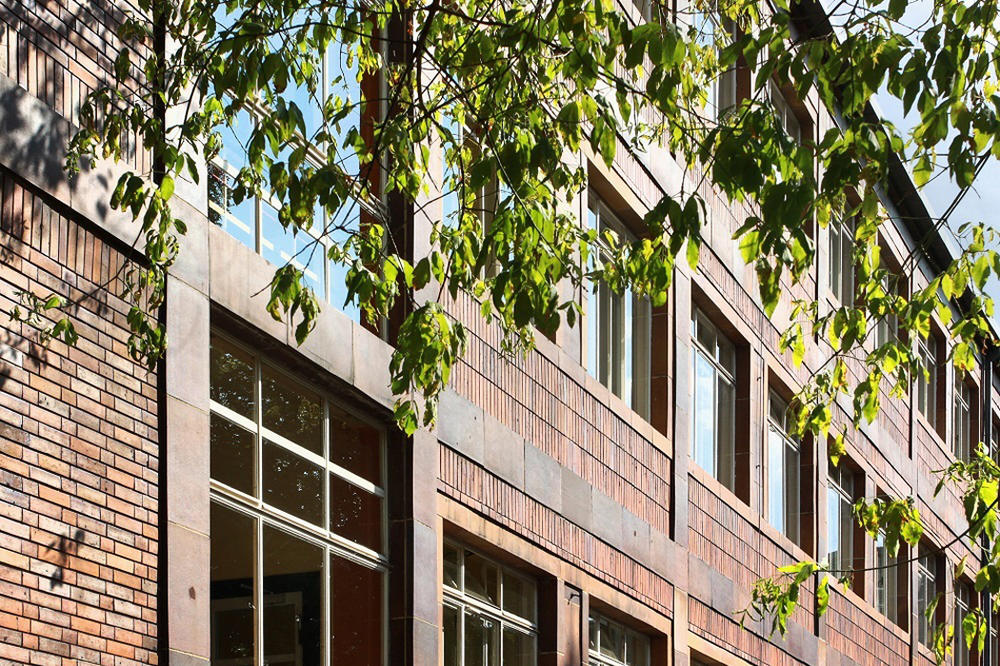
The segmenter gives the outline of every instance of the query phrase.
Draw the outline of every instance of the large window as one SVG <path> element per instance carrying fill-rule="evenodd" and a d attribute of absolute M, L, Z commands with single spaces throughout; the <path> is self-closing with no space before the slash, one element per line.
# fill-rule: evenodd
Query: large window
<path fill-rule="evenodd" d="M 767 456 L 767 472 L 768 520 L 776 528 L 796 543 L 800 543 L 801 480 L 801 448 L 799 440 L 790 435 L 791 416 L 787 403 L 772 391 L 769 397 L 769 410 Z"/>
<path fill-rule="evenodd" d="M 650 369 L 649 352 L 651 329 L 649 300 L 634 295 L 629 289 L 619 294 L 613 291 L 603 282 L 588 291 L 586 314 L 588 327 L 587 348 L 587 370 L 640 415 L 648 418 Z M 588 213 L 588 226 L 600 233 L 613 232 L 620 241 L 629 241 L 632 237 L 595 193 L 591 192 Z"/>
<path fill-rule="evenodd" d="M 446 542 L 444 546 L 443 569 L 443 619 L 442 634 L 445 666 L 534 666 L 536 659 L 537 626 L 536 593 L 534 582 L 518 573 L 462 546 Z"/>
<path fill-rule="evenodd" d="M 963 378 L 956 376 L 954 389 L 953 412 L 953 434 L 952 441 L 954 454 L 958 460 L 967 460 L 971 459 L 973 437 L 972 428 L 972 390 L 967 382 Z"/>
<path fill-rule="evenodd" d="M 703 48 L 716 50 L 716 57 L 718 57 L 717 50 L 727 41 L 731 41 L 735 34 L 735 26 L 732 21 L 720 16 L 715 3 L 708 3 L 701 9 L 696 9 L 693 19 L 698 41 Z M 709 83 L 708 98 L 706 112 L 711 119 L 718 120 L 737 104 L 737 70 L 735 66 L 722 71 Z"/>
<path fill-rule="evenodd" d="M 932 428 L 938 429 L 937 406 L 937 390 L 939 378 L 938 364 L 939 352 L 939 340 L 932 332 L 926 339 L 918 338 L 917 345 L 917 352 L 927 375 L 923 375 L 918 372 L 915 378 L 915 394 L 916 408 L 925 418 Z"/>
<path fill-rule="evenodd" d="M 797 143 L 801 143 L 802 139 L 802 128 L 799 120 L 794 110 L 789 103 L 783 92 L 772 79 L 769 83 L 769 92 L 770 100 L 779 124 L 790 139 Z"/>
<path fill-rule="evenodd" d="M 265 663 L 275 665 L 348 663 L 383 664 L 385 548 L 382 434 L 378 429 L 346 413 L 318 392 L 222 336 L 213 336 L 211 351 L 211 567 L 212 663 L 238 666 Z"/>
<path fill-rule="evenodd" d="M 345 283 L 347 267 L 338 261 L 329 260 L 327 252 L 332 242 L 342 243 L 360 226 L 360 205 L 352 200 L 334 215 L 329 215 L 318 205 L 310 229 L 294 233 L 279 222 L 278 213 L 284 202 L 272 193 L 264 191 L 260 196 L 246 196 L 237 201 L 238 175 L 241 169 L 248 166 L 247 149 L 255 124 L 268 112 L 262 105 L 252 103 L 250 112 L 241 111 L 232 126 L 221 128 L 222 149 L 209 166 L 207 182 L 210 220 L 277 266 L 291 264 L 303 272 L 305 285 L 313 289 L 317 296 L 342 309 L 356 321 L 360 321 L 360 309 L 355 305 L 345 306 L 347 291 Z M 349 178 L 360 177 L 359 161 L 353 147 L 342 148 L 349 128 L 361 126 L 361 87 L 357 80 L 357 64 L 349 65 L 340 43 L 332 43 L 325 57 L 319 59 L 318 90 L 313 95 L 303 86 L 289 86 L 281 95 L 286 103 L 294 102 L 302 112 L 308 136 L 298 136 L 282 146 L 277 156 L 266 150 L 267 156 L 277 162 L 286 162 L 297 147 L 306 147 L 306 160 L 317 166 L 329 155 L 337 155 L 338 164 Z M 328 143 L 312 141 L 324 123 L 320 102 L 328 96 L 336 96 L 342 101 L 346 116 L 342 126 L 328 128 L 332 141 Z"/>
<path fill-rule="evenodd" d="M 854 305 L 854 279 L 855 275 L 854 264 L 854 218 L 846 218 L 829 224 L 829 284 L 831 291 L 840 303 L 844 305 Z"/>
<path fill-rule="evenodd" d="M 905 605 L 901 607 L 901 603 L 905 603 L 906 577 L 906 569 L 905 558 L 901 560 L 899 552 L 895 555 L 891 555 L 886 545 L 884 532 L 879 532 L 875 545 L 875 609 L 898 626 L 904 627 Z"/>
<path fill-rule="evenodd" d="M 598 613 L 591 612 L 589 619 L 589 665 L 594 666 L 648 666 L 650 662 L 650 643 L 648 637 Z"/>
<path fill-rule="evenodd" d="M 853 515 L 853 506 L 856 495 L 854 474 L 848 467 L 846 461 L 841 461 L 838 466 L 829 465 L 827 496 L 827 555 L 831 568 L 841 576 L 854 568 L 854 541 L 855 523 Z"/>
<path fill-rule="evenodd" d="M 694 308 L 692 321 L 693 417 L 693 457 L 696 463 L 711 474 L 728 488 L 735 491 L 735 347 L 699 309 Z"/>
<path fill-rule="evenodd" d="M 932 613 L 928 612 L 932 605 L 938 599 L 940 568 L 940 557 L 937 553 L 931 552 L 926 546 L 921 546 L 921 555 L 917 561 L 916 604 L 917 640 L 929 648 L 933 648 L 933 639 L 940 613 L 943 609 L 939 602 Z"/>
<path fill-rule="evenodd" d="M 963 628 L 963 622 L 965 618 L 975 606 L 973 602 L 973 595 L 969 585 L 962 581 L 955 581 L 955 594 L 953 651 L 954 657 L 953 666 L 970 666 L 970 649 L 966 643 Z"/>

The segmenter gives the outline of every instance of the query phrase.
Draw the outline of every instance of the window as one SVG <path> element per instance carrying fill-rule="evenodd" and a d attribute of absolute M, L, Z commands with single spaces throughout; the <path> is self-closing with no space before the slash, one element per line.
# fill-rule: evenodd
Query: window
<path fill-rule="evenodd" d="M 891 555 L 886 545 L 884 532 L 880 532 L 876 540 L 875 549 L 875 604 L 876 610 L 898 626 L 904 627 L 905 607 L 901 605 L 905 597 L 906 583 L 905 573 L 907 568 L 901 561 L 905 562 L 905 558 L 901 558 L 899 550 L 895 555 Z"/>
<path fill-rule="evenodd" d="M 956 375 L 954 388 L 953 415 L 953 435 L 952 440 L 954 456 L 960 460 L 970 460 L 972 452 L 972 413 L 971 409 L 972 403 L 972 391 L 968 383 Z"/>
<path fill-rule="evenodd" d="M 876 345 L 880 347 L 892 341 L 900 340 L 899 321 L 894 304 L 894 300 L 906 294 L 906 282 L 898 264 L 887 247 L 883 246 L 880 249 L 880 255 L 887 271 L 880 281 L 891 309 L 876 321 Z"/>
<path fill-rule="evenodd" d="M 796 544 L 800 544 L 800 497 L 801 449 L 799 441 L 789 435 L 791 416 L 788 405 L 778 395 L 771 391 L 769 397 L 769 411 L 767 457 L 767 470 L 768 520 L 772 525 Z"/>
<path fill-rule="evenodd" d="M 443 571 L 444 592 L 442 633 L 445 666 L 533 666 L 536 662 L 537 623 L 535 585 L 531 580 L 467 548 L 446 542 L 444 546 Z"/>
<path fill-rule="evenodd" d="M 953 651 L 954 657 L 953 666 L 970 666 L 970 649 L 965 640 L 963 628 L 963 621 L 974 606 L 972 593 L 968 584 L 962 581 L 955 581 L 955 590 L 954 626 Z"/>
<path fill-rule="evenodd" d="M 1000 460 L 1000 420 L 994 417 L 992 423 L 990 432 L 991 448 L 991 456 L 994 461 Z"/>
<path fill-rule="evenodd" d="M 629 290 L 617 295 L 603 282 L 588 291 L 586 312 L 588 329 L 587 348 L 587 368 L 590 373 L 643 417 L 648 417 L 650 367 L 649 356 L 650 334 L 650 305 L 648 300 L 635 295 Z M 632 237 L 599 198 L 592 191 L 588 213 L 588 225 L 600 233 L 611 231 L 623 241 L 631 241 Z"/>
<path fill-rule="evenodd" d="M 731 41 L 735 35 L 735 24 L 730 20 L 721 16 L 715 4 L 708 4 L 702 9 L 695 8 L 694 23 L 698 42 L 703 49 L 715 49 L 718 58 L 718 49 L 724 44 L 720 39 Z M 709 82 L 708 99 L 706 111 L 711 119 L 718 120 L 737 104 L 737 71 L 735 65 L 719 73 L 718 77 Z"/>
<path fill-rule="evenodd" d="M 853 218 L 848 218 L 832 223 L 829 227 L 829 283 L 832 293 L 842 305 L 853 305 L 854 301 L 854 222 Z"/>
<path fill-rule="evenodd" d="M 989 652 L 989 666 L 1000 666 L 1000 632 L 998 632 L 998 624 L 1000 624 L 1000 618 L 994 609 L 990 616 Z"/>
<path fill-rule="evenodd" d="M 327 258 L 331 242 L 342 244 L 360 224 L 359 205 L 355 202 L 348 203 L 334 215 L 327 215 L 322 206 L 317 206 L 310 229 L 294 233 L 280 223 L 278 213 L 284 202 L 272 193 L 264 192 L 259 196 L 248 193 L 238 194 L 240 169 L 247 166 L 247 148 L 255 125 L 268 111 L 255 103 L 248 105 L 251 111 L 241 111 L 232 126 L 220 128 L 222 149 L 209 165 L 207 183 L 210 221 L 224 229 L 245 245 L 278 266 L 290 264 L 303 272 L 303 283 L 314 290 L 317 297 L 343 310 L 355 321 L 360 321 L 360 310 L 356 304 L 345 305 L 347 290 L 345 282 L 348 266 Z M 282 96 L 286 102 L 294 102 L 303 113 L 309 137 L 297 136 L 293 144 L 308 145 L 306 159 L 316 165 L 329 153 L 339 149 L 348 136 L 348 128 L 361 126 L 361 88 L 357 81 L 357 66 L 348 67 L 340 44 L 332 43 L 325 58 L 320 58 L 319 88 L 314 96 L 301 86 L 288 88 Z M 330 145 L 309 143 L 323 124 L 319 102 L 328 96 L 338 96 L 349 109 L 353 103 L 355 111 L 347 114 L 342 127 L 329 128 L 333 139 Z M 353 148 L 349 147 L 339 153 L 339 164 L 349 178 L 360 177 L 359 161 Z M 286 161 L 298 145 L 285 144 L 277 156 L 266 152 L 276 162 Z"/>
<path fill-rule="evenodd" d="M 827 504 L 827 538 L 828 560 L 832 569 L 842 577 L 854 567 L 854 528 L 853 505 L 855 501 L 855 483 L 854 475 L 849 469 L 846 462 L 842 460 L 838 466 L 830 465 L 828 475 Z"/>
<path fill-rule="evenodd" d="M 382 432 L 343 411 L 317 391 L 282 372 L 254 354 L 218 335 L 212 338 L 210 371 L 211 389 L 210 464 L 211 486 L 211 608 L 212 662 L 236 666 L 255 664 L 382 663 L 385 564 Z"/>
<path fill-rule="evenodd" d="M 926 339 L 918 338 L 917 343 L 917 351 L 927 376 L 918 374 L 915 380 L 916 386 L 915 397 L 917 410 L 923 415 L 931 427 L 937 429 L 938 425 L 936 396 L 937 398 L 939 344 L 936 336 L 932 332 Z"/>
<path fill-rule="evenodd" d="M 788 102 L 784 94 L 776 83 L 772 79 L 769 84 L 770 98 L 778 123 L 790 139 L 797 143 L 801 143 L 802 139 L 802 131 L 800 123 L 796 114 Z"/>
<path fill-rule="evenodd" d="M 648 666 L 650 658 L 650 645 L 648 637 L 600 614 L 592 611 L 589 618 L 589 665 L 594 666 Z"/>
<path fill-rule="evenodd" d="M 692 335 L 693 407 L 692 411 L 693 455 L 695 462 L 731 490 L 735 490 L 735 352 L 733 345 L 698 308 L 693 308 Z"/>
<path fill-rule="evenodd" d="M 933 640 L 938 618 L 942 608 L 936 607 L 935 612 L 931 613 L 932 617 L 928 617 L 928 611 L 938 598 L 939 556 L 934 553 L 929 552 L 926 546 L 921 546 L 921 555 L 917 562 L 917 598 L 916 603 L 917 619 L 917 637 L 919 642 L 929 648 L 933 648 Z"/>

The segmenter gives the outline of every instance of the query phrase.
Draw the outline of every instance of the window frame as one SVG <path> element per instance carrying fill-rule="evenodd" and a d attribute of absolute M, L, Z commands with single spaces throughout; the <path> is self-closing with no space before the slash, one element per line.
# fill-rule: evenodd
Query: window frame
<path fill-rule="evenodd" d="M 842 575 L 854 568 L 855 554 L 854 524 L 852 507 L 857 500 L 856 475 L 848 466 L 847 461 L 842 459 L 836 468 L 831 463 L 828 467 L 826 502 L 827 532 L 826 557 L 832 569 Z M 838 539 L 836 551 L 832 550 L 834 544 L 831 531 L 836 523 Z M 836 520 L 832 520 L 831 512 L 836 506 Z M 832 557 L 833 553 L 837 555 L 836 564 Z"/>
<path fill-rule="evenodd" d="M 738 64 L 723 71 L 709 82 L 709 90 L 706 108 L 710 119 L 717 122 L 738 104 Z M 718 12 L 717 3 L 713 2 L 703 10 L 695 8 L 692 21 L 697 33 L 696 40 L 706 48 L 710 46 L 714 49 L 718 60 L 719 46 L 717 36 L 723 33 L 727 35 L 730 42 L 734 40 L 737 30 L 735 23 Z M 711 26 L 710 34 L 704 27 Z M 724 93 L 728 93 L 728 98 L 724 98 Z"/>
<path fill-rule="evenodd" d="M 648 634 L 634 629 L 622 623 L 595 609 L 591 608 L 588 617 L 588 636 L 587 663 L 591 666 L 649 666 L 651 662 L 652 639 Z M 608 655 L 603 654 L 600 650 L 601 621 L 616 627 L 622 632 L 624 655 L 624 659 L 620 660 Z M 629 645 L 637 645 L 641 643 L 644 652 L 643 660 L 638 662 L 630 661 Z M 591 646 L 596 632 L 597 640 L 594 647 Z"/>
<path fill-rule="evenodd" d="M 940 376 L 939 369 L 940 341 L 932 330 L 926 338 L 916 336 L 916 351 L 922 362 L 927 373 L 926 377 L 921 373 L 913 378 L 915 383 L 913 399 L 916 409 L 935 432 L 939 432 L 939 418 L 937 401 Z"/>
<path fill-rule="evenodd" d="M 772 526 L 801 548 L 801 515 L 800 511 L 802 491 L 802 442 L 789 434 L 788 419 L 788 404 L 772 387 L 769 391 L 767 425 L 768 429 L 767 446 L 767 519 Z M 774 492 L 776 479 L 781 479 L 781 497 L 779 501 Z M 777 461 L 773 447 L 780 443 L 781 449 Z M 780 473 L 776 473 L 774 462 L 779 462 Z M 780 516 L 781 525 L 775 524 L 777 519 L 776 508 Z M 772 436 L 777 437 L 778 441 L 773 440 Z M 781 406 L 776 412 L 775 406 Z M 779 420 L 777 412 L 782 415 Z"/>
<path fill-rule="evenodd" d="M 846 216 L 828 225 L 828 260 L 827 283 L 831 293 L 838 302 L 842 305 L 850 306 L 854 304 L 856 270 L 854 260 L 855 238 L 855 220 L 853 216 Z"/>
<path fill-rule="evenodd" d="M 933 640 L 939 619 L 927 617 L 926 610 L 933 601 L 938 598 L 938 582 L 939 568 L 938 555 L 934 553 L 923 553 L 917 558 L 916 587 L 916 637 L 918 642 L 928 648 L 933 650 Z M 942 609 L 939 603 L 933 615 L 937 616 Z M 927 548 L 925 546 L 921 546 L 922 551 Z"/>
<path fill-rule="evenodd" d="M 691 331 L 692 351 L 691 383 L 692 389 L 692 431 L 690 457 L 698 465 L 730 490 L 736 493 L 736 407 L 738 388 L 736 345 L 700 307 L 692 305 L 692 327 Z M 696 376 L 699 357 L 707 361 L 712 372 L 712 398 L 713 422 L 712 463 L 711 468 L 705 467 L 699 460 L 697 429 L 698 393 L 698 385 Z M 718 386 L 720 379 L 728 385 L 732 395 L 732 401 L 728 408 L 729 414 L 729 448 L 728 457 L 732 460 L 725 474 L 727 478 L 723 480 L 721 470 L 723 457 L 720 453 L 720 437 L 719 433 L 720 409 L 718 394 Z M 710 327 L 716 346 L 715 350 L 708 350 L 701 341 L 700 327 L 706 325 Z M 722 349 L 727 349 L 733 368 L 726 368 L 722 360 Z M 726 345 L 721 345 L 719 341 L 724 341 Z"/>
<path fill-rule="evenodd" d="M 443 551 L 452 547 L 459 555 L 458 572 L 461 589 L 448 584 L 442 575 L 441 600 L 442 613 L 446 607 L 455 610 L 459 616 L 456 652 L 458 658 L 456 666 L 463 666 L 465 662 L 465 616 L 470 610 L 476 614 L 499 623 L 497 652 L 499 665 L 503 663 L 503 637 L 505 629 L 519 632 L 532 638 L 534 642 L 533 659 L 536 665 L 538 660 L 539 622 L 538 599 L 538 586 L 535 579 L 482 553 L 460 542 L 445 538 L 443 542 Z M 498 600 L 496 606 L 469 593 L 465 588 L 465 560 L 468 553 L 474 554 L 497 569 L 497 580 Z M 505 609 L 504 588 L 508 576 L 515 578 L 528 585 L 532 594 L 532 619 L 524 617 Z M 442 651 L 444 646 L 444 622 L 441 624 Z M 442 557 L 442 569 L 447 558 Z"/>
<path fill-rule="evenodd" d="M 973 418 L 973 390 L 966 378 L 961 376 L 956 371 L 953 393 L 952 406 L 953 410 L 952 431 L 952 450 L 957 460 L 967 461 L 971 459 L 973 436 L 972 432 Z"/>
<path fill-rule="evenodd" d="M 586 345 L 585 370 L 647 421 L 650 417 L 651 380 L 652 308 L 648 298 L 636 296 L 630 289 L 617 295 L 603 282 L 596 285 L 590 284 L 585 288 Z M 635 237 L 595 190 L 591 187 L 588 191 L 587 212 L 587 226 L 601 234 L 606 230 L 613 231 L 622 241 L 634 241 Z M 632 361 L 624 362 L 629 355 Z"/>
<path fill-rule="evenodd" d="M 954 581 L 954 594 L 955 600 L 954 609 L 953 666 L 970 666 L 971 660 L 971 651 L 966 644 L 962 627 L 963 620 L 976 606 L 974 597 L 967 582 L 959 579 Z"/>

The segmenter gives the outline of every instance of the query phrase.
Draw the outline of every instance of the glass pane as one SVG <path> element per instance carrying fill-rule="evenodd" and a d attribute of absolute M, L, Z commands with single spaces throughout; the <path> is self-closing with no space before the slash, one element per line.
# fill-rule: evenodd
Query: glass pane
<path fill-rule="evenodd" d="M 301 385 L 265 365 L 262 370 L 263 426 L 318 455 L 323 455 L 323 405 L 318 395 Z"/>
<path fill-rule="evenodd" d="M 799 544 L 799 513 L 801 504 L 800 495 L 800 450 L 793 440 L 784 440 L 784 464 L 785 478 L 784 482 L 785 494 L 784 502 L 785 512 L 785 533 L 794 543 Z M 850 510 L 847 514 L 850 518 Z"/>
<path fill-rule="evenodd" d="M 327 50 L 327 78 L 330 95 L 339 99 L 336 108 L 342 109 L 343 119 L 338 123 L 340 128 L 333 127 L 331 132 L 342 166 L 347 174 L 352 176 L 359 173 L 359 162 L 354 147 L 344 148 L 343 144 L 350 128 L 360 128 L 361 109 L 358 105 L 361 101 L 361 88 L 358 82 L 357 60 L 353 59 L 348 66 L 348 54 L 341 43 L 333 43 Z"/>
<path fill-rule="evenodd" d="M 460 654 L 458 649 L 459 633 L 459 611 L 454 607 L 446 605 L 443 608 L 443 619 L 442 634 L 444 657 L 444 666 L 459 666 Z"/>
<path fill-rule="evenodd" d="M 218 337 L 212 339 L 210 354 L 210 396 L 212 400 L 252 420 L 256 421 L 255 408 L 255 387 L 254 360 L 252 356 Z"/>
<path fill-rule="evenodd" d="M 604 618 L 600 618 L 600 653 L 618 661 L 623 662 L 625 658 L 625 633 L 623 627 Z"/>
<path fill-rule="evenodd" d="M 711 364 L 700 351 L 696 350 L 694 354 L 695 385 L 694 404 L 694 421 L 693 425 L 694 433 L 694 454 L 695 462 L 704 469 L 714 475 L 716 474 L 715 458 L 714 389 L 714 371 Z"/>
<path fill-rule="evenodd" d="M 627 638 L 627 663 L 631 666 L 648 666 L 649 660 L 649 646 L 648 641 L 645 636 L 633 632 L 629 632 Z"/>
<path fill-rule="evenodd" d="M 277 209 L 270 203 L 261 202 L 261 254 L 275 266 L 283 266 L 289 263 L 303 272 L 303 285 L 311 288 L 319 299 L 326 299 L 324 271 L 325 249 L 319 241 L 311 235 L 303 231 L 296 233 L 283 227 L 279 221 Z M 323 226 L 323 219 L 321 211 L 317 210 L 314 214 L 313 223 L 318 232 Z"/>
<path fill-rule="evenodd" d="M 532 666 L 535 662 L 535 637 L 510 627 L 505 627 L 503 631 L 502 660 L 503 666 Z"/>
<path fill-rule="evenodd" d="M 379 497 L 359 488 L 335 475 L 330 474 L 330 530 L 339 535 L 377 551 L 382 549 L 381 519 L 382 515 L 382 501 Z"/>
<path fill-rule="evenodd" d="M 699 311 L 696 315 L 696 326 L 697 340 L 708 354 L 714 358 L 717 354 L 717 341 L 715 328 Z"/>
<path fill-rule="evenodd" d="M 588 645 L 590 650 L 597 650 L 599 643 L 599 623 L 594 616 L 590 616 L 588 621 L 589 629 L 589 641 Z"/>
<path fill-rule="evenodd" d="M 444 584 L 456 589 L 461 589 L 460 570 L 460 554 L 457 548 L 448 544 L 444 544 L 443 551 L 443 580 Z"/>
<path fill-rule="evenodd" d="M 465 614 L 464 666 L 499 666 L 499 643 L 498 639 L 499 625 L 495 620 L 467 610 Z"/>
<path fill-rule="evenodd" d="M 838 571 L 842 569 L 839 548 L 841 541 L 841 536 L 840 531 L 841 525 L 839 512 L 840 508 L 840 495 L 832 488 L 828 488 L 827 495 L 827 520 L 828 532 L 827 536 L 828 552 L 828 556 L 831 568 Z"/>
<path fill-rule="evenodd" d="M 213 413 L 211 417 L 210 438 L 210 473 L 212 478 L 240 491 L 253 495 L 255 483 L 254 467 L 256 438 L 254 434 L 218 415 Z"/>
<path fill-rule="evenodd" d="M 780 433 L 773 426 L 769 428 L 768 445 L 768 519 L 772 526 L 784 533 L 785 529 L 785 512 L 784 508 L 785 488 L 784 459 L 783 455 L 784 441 Z"/>
<path fill-rule="evenodd" d="M 734 386 L 726 379 L 719 374 L 717 386 L 717 449 L 718 469 L 717 478 L 730 490 L 735 490 L 735 446 L 734 437 L 735 405 Z"/>
<path fill-rule="evenodd" d="M 379 486 L 382 486 L 381 459 L 381 433 L 375 428 L 366 424 L 331 406 L 329 418 L 330 422 L 330 461 L 347 470 Z"/>
<path fill-rule="evenodd" d="M 384 573 L 331 554 L 330 603 L 331 612 L 330 625 L 330 639 L 331 665 L 347 664 L 361 666 L 375 666 L 382 663 L 383 645 L 382 614 Z"/>
<path fill-rule="evenodd" d="M 323 521 L 322 494 L 322 469 L 276 444 L 265 440 L 263 447 L 263 500 L 270 505 L 322 527 Z"/>
<path fill-rule="evenodd" d="M 496 566 L 475 553 L 470 551 L 465 551 L 464 583 L 466 593 L 472 596 L 487 602 L 495 606 L 499 606 L 498 585 L 498 576 L 499 572 Z"/>
<path fill-rule="evenodd" d="M 354 301 L 347 303 L 348 290 L 346 282 L 350 262 L 346 263 L 330 259 L 328 263 L 329 273 L 329 302 L 335 307 L 341 310 L 352 320 L 361 323 L 361 313 L 359 305 Z M 329 225 L 327 239 L 341 246 L 350 238 L 351 234 L 350 230 L 357 230 L 360 226 L 358 210 L 355 206 L 346 208 L 333 219 Z"/>
<path fill-rule="evenodd" d="M 210 511 L 211 551 L 210 559 L 211 601 L 211 646 L 213 662 L 224 662 L 230 660 L 238 660 L 242 663 L 251 663 L 254 653 L 254 614 L 253 585 L 255 529 L 255 521 L 248 516 L 212 503 Z"/>
<path fill-rule="evenodd" d="M 533 622 L 535 618 L 535 588 L 531 583 L 517 576 L 503 572 L 503 610 Z"/>
<path fill-rule="evenodd" d="M 262 583 L 264 624 L 262 636 L 266 663 L 314 664 L 319 666 L 321 654 L 323 549 L 265 524 L 263 531 L 263 579 Z"/>

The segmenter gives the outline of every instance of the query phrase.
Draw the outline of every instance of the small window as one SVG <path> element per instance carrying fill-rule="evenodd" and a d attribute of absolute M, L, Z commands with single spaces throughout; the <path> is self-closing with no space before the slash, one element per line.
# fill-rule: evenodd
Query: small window
<path fill-rule="evenodd" d="M 888 249 L 883 245 L 880 250 L 883 266 L 887 271 L 881 280 L 882 287 L 888 299 L 895 299 L 906 295 L 907 291 L 906 281 L 901 272 L 899 265 L 892 256 Z M 876 345 L 880 347 L 890 342 L 900 341 L 899 319 L 897 312 L 893 309 L 883 315 L 876 323 Z"/>
<path fill-rule="evenodd" d="M 790 435 L 791 429 L 789 405 L 771 390 L 769 398 L 768 438 L 767 451 L 767 471 L 768 519 L 772 525 L 796 544 L 800 544 L 801 477 L 801 447 L 798 439 Z"/>
<path fill-rule="evenodd" d="M 927 611 L 938 599 L 940 580 L 940 555 L 925 546 L 921 546 L 921 555 L 917 561 L 917 579 L 916 584 L 917 638 L 919 642 L 929 648 L 933 649 L 934 633 L 943 612 L 943 607 L 939 602 L 930 618 Z"/>
<path fill-rule="evenodd" d="M 937 409 L 937 394 L 939 378 L 939 340 L 933 332 L 926 339 L 918 338 L 917 343 L 917 352 L 926 374 L 917 373 L 915 380 L 915 401 L 917 410 L 923 415 L 929 425 L 935 430 L 939 428 Z"/>
<path fill-rule="evenodd" d="M 587 371 L 644 418 L 648 418 L 650 370 L 649 350 L 651 333 L 650 306 L 648 299 L 640 297 L 627 290 L 619 294 L 613 291 L 602 281 L 593 289 L 588 289 L 586 309 L 588 331 L 587 340 Z M 622 241 L 632 241 L 632 236 L 595 193 L 591 192 L 588 213 L 588 226 L 600 233 L 611 231 Z"/>
<path fill-rule="evenodd" d="M 827 504 L 827 538 L 828 560 L 832 569 L 841 577 L 851 572 L 855 564 L 854 539 L 855 533 L 855 523 L 853 515 L 853 506 L 856 500 L 855 475 L 849 468 L 846 460 L 842 460 L 838 466 L 830 465 L 828 475 Z"/>
<path fill-rule="evenodd" d="M 844 305 L 854 305 L 854 280 L 855 276 L 854 263 L 854 218 L 846 218 L 829 225 L 829 282 L 830 290 L 839 302 Z"/>
<path fill-rule="evenodd" d="M 474 551 L 459 545 L 445 542 L 444 546 L 443 571 L 443 616 L 442 637 L 445 666 L 532 666 L 536 663 L 537 621 L 535 584 L 532 580 Z"/>
<path fill-rule="evenodd" d="M 787 100 L 784 94 L 772 79 L 769 84 L 770 98 L 777 119 L 780 125 L 788 137 L 796 143 L 801 143 L 802 139 L 802 131 L 800 123 L 796 114 Z"/>
<path fill-rule="evenodd" d="M 693 407 L 692 411 L 693 457 L 696 463 L 710 473 L 724 485 L 735 492 L 735 419 L 736 366 L 734 345 L 696 306 L 693 310 L 692 337 Z"/>
<path fill-rule="evenodd" d="M 906 567 L 902 564 L 906 558 L 900 556 L 902 551 L 905 546 L 901 543 L 896 555 L 890 555 L 885 539 L 884 533 L 880 532 L 876 540 L 875 549 L 875 602 L 876 610 L 898 626 L 905 628 Z"/>
<path fill-rule="evenodd" d="M 715 3 L 709 3 L 702 9 L 695 9 L 694 22 L 698 42 L 704 49 L 719 49 L 724 43 L 720 40 L 731 41 L 735 38 L 736 30 L 735 24 L 729 19 L 720 16 Z M 709 83 L 708 98 L 706 112 L 711 119 L 719 120 L 736 105 L 738 80 L 735 65 L 722 72 Z"/>
<path fill-rule="evenodd" d="M 954 456 L 959 460 L 970 460 L 972 452 L 972 390 L 967 382 L 962 378 L 956 376 L 954 389 L 953 412 L 953 434 L 952 441 Z"/>
<path fill-rule="evenodd" d="M 963 581 L 955 581 L 954 631 L 953 648 L 954 659 L 953 666 L 970 666 L 971 652 L 965 641 L 963 627 L 963 621 L 975 607 L 973 595 L 969 585 Z"/>
<path fill-rule="evenodd" d="M 589 665 L 594 666 L 648 666 L 650 662 L 650 642 L 648 637 L 600 614 L 592 611 L 589 620 Z"/>

